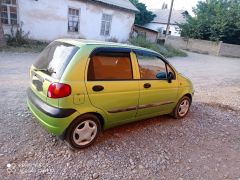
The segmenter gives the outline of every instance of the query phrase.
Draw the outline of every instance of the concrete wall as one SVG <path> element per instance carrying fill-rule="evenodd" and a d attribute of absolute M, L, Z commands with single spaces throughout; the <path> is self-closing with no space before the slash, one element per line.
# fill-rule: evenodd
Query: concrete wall
<path fill-rule="evenodd" d="M 168 45 L 182 49 L 187 49 L 187 44 L 188 44 L 187 40 L 182 39 L 184 38 L 173 36 L 167 36 L 167 38 L 165 40 L 165 44 Z"/>
<path fill-rule="evenodd" d="M 165 29 L 166 31 L 167 25 L 165 24 L 153 23 L 149 23 L 145 25 L 147 26 L 146 27 L 154 30 L 157 31 L 160 29 L 162 29 L 162 33 Z M 171 35 L 174 36 L 180 36 L 180 34 L 178 30 L 179 29 L 178 26 L 174 25 L 170 25 L 170 29 L 169 30 L 171 31 Z"/>
<path fill-rule="evenodd" d="M 194 39 L 189 39 L 187 42 L 187 48 L 185 49 L 188 49 L 192 51 L 201 53 L 206 54 L 218 55 L 219 51 L 219 48 L 220 42 L 215 42 L 202 40 Z"/>
<path fill-rule="evenodd" d="M 177 37 L 167 36 L 166 41 L 165 39 L 165 44 L 170 45 L 174 47 L 180 48 L 183 49 L 201 53 L 206 54 L 218 55 L 219 51 L 219 43 L 214 42 L 210 41 L 201 40 L 195 39 L 185 39 L 181 37 Z"/>
<path fill-rule="evenodd" d="M 134 23 L 135 15 L 133 12 L 124 11 L 106 6 L 94 4 L 90 2 L 85 1 L 67 0 L 41 0 L 37 1 L 33 0 L 18 0 L 18 19 L 19 23 L 23 23 L 22 29 L 26 32 L 30 32 L 29 37 L 32 39 L 48 41 L 51 41 L 58 38 L 68 37 L 75 38 L 81 38 L 101 40 L 106 40 L 111 38 L 115 38 L 119 41 L 127 41 L 129 37 L 133 23 Z M 68 8 L 70 7 L 80 10 L 80 20 L 79 31 L 78 33 L 68 32 Z M 104 13 L 112 15 L 112 22 L 111 27 L 110 36 L 101 36 L 100 33 L 102 14 Z M 4 29 L 5 33 L 9 33 L 10 28 L 8 25 L 4 25 Z"/>
<path fill-rule="evenodd" d="M 236 45 L 230 44 L 222 43 L 220 48 L 219 55 L 221 56 L 236 57 L 240 57 L 240 45 Z"/>
<path fill-rule="evenodd" d="M 185 39 L 181 37 L 167 36 L 166 41 L 165 39 L 165 44 L 168 45 L 178 48 L 187 50 L 191 51 L 205 54 L 209 54 L 219 56 L 239 57 L 240 57 L 240 45 L 226 44 L 227 43 L 208 41 L 204 40 L 192 39 Z"/>

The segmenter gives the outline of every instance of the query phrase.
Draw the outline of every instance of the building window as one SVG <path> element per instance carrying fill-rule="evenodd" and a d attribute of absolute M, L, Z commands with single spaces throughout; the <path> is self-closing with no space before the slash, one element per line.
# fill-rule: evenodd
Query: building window
<path fill-rule="evenodd" d="M 101 28 L 100 35 L 105 36 L 109 36 L 110 34 L 111 25 L 112 19 L 112 15 L 104 14 L 102 16 Z"/>
<path fill-rule="evenodd" d="M 16 0 L 2 0 L 1 9 L 1 22 L 4 24 L 13 25 L 17 24 L 17 7 Z"/>
<path fill-rule="evenodd" d="M 163 32 L 164 36 L 166 34 L 166 30 L 164 30 Z M 170 32 L 169 30 L 167 35 L 171 35 L 171 30 Z"/>
<path fill-rule="evenodd" d="M 68 31 L 71 32 L 79 32 L 79 9 L 77 9 L 69 8 L 68 13 Z"/>

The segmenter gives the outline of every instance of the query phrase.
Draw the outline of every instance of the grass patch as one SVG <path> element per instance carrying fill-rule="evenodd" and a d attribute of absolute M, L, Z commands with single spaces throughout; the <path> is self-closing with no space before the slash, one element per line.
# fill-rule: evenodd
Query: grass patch
<path fill-rule="evenodd" d="M 4 47 L 1 47 L 0 50 L 2 52 L 11 52 L 24 53 L 29 52 L 38 53 L 42 51 L 48 44 L 49 43 L 37 41 L 31 41 L 26 44 L 20 45 L 8 45 Z"/>
<path fill-rule="evenodd" d="M 134 38 L 130 39 L 130 43 L 133 45 L 142 47 L 150 49 L 155 51 L 161 54 L 166 57 L 175 57 L 173 56 L 186 57 L 187 55 L 188 54 L 179 49 L 173 48 L 175 47 L 159 45 L 155 43 L 153 43 L 147 40 L 143 37 L 136 37 L 138 38 Z"/>

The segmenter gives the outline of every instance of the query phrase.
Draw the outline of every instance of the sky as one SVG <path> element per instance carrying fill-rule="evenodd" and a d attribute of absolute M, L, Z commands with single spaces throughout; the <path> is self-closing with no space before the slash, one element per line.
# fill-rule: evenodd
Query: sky
<path fill-rule="evenodd" d="M 195 7 L 197 3 L 200 0 L 174 0 L 174 4 L 173 8 L 177 10 L 186 10 L 192 15 L 193 15 L 192 11 L 192 7 Z M 150 9 L 161 9 L 163 3 L 166 2 L 168 4 L 168 8 L 170 8 L 171 0 L 139 0 L 139 2 L 141 2 L 145 4 L 146 4 L 147 8 Z"/>

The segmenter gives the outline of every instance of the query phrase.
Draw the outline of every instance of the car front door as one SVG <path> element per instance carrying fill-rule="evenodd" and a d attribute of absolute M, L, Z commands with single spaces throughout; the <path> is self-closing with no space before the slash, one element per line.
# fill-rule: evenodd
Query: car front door
<path fill-rule="evenodd" d="M 138 62 L 139 71 L 139 75 L 140 81 L 139 79 L 140 93 L 139 104 L 137 113 L 137 117 L 149 117 L 169 113 L 175 108 L 178 91 L 178 82 L 176 78 L 176 75 L 173 69 L 165 60 L 156 54 L 150 52 L 137 50 L 135 51 Z M 172 82 L 168 80 L 168 75 L 170 71 L 173 76 Z"/>
<path fill-rule="evenodd" d="M 93 106 L 94 106 L 102 110 L 107 114 L 108 120 L 108 125 L 120 124 L 127 121 L 131 121 L 135 119 L 136 115 L 138 102 L 139 98 L 139 86 L 138 81 L 134 80 L 136 69 L 136 63 L 132 61 L 132 57 L 134 53 L 131 52 L 131 49 L 125 48 L 99 48 L 94 51 L 89 59 L 89 64 L 88 64 L 86 85 L 88 93 L 89 98 Z"/>

